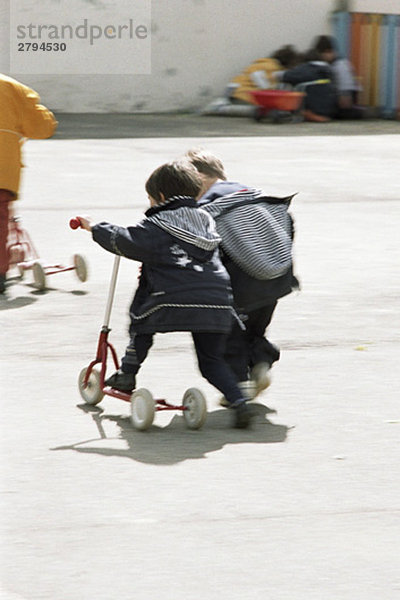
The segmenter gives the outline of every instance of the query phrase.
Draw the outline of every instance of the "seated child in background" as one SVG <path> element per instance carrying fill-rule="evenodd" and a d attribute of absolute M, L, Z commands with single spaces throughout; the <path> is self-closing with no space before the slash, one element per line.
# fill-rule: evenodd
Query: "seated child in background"
<path fill-rule="evenodd" d="M 360 119 L 363 115 L 363 109 L 357 105 L 357 97 L 361 87 L 355 76 L 353 67 L 349 60 L 338 55 L 335 39 L 331 36 L 321 35 L 315 41 L 314 47 L 321 59 L 327 62 L 331 67 L 333 75 L 333 80 L 336 90 L 336 102 L 333 117 L 337 119 Z"/>
<path fill-rule="evenodd" d="M 270 57 L 257 59 L 252 63 L 239 75 L 233 78 L 230 85 L 232 90 L 230 98 L 233 101 L 240 101 L 255 104 L 250 92 L 259 89 L 263 89 L 274 88 L 279 82 L 275 77 L 276 73 L 292 67 L 298 63 L 300 58 L 294 47 L 290 45 L 286 45 L 278 50 Z"/>
<path fill-rule="evenodd" d="M 312 47 L 305 55 L 305 62 L 280 73 L 276 73 L 275 77 L 283 83 L 291 85 L 297 89 L 304 89 L 305 93 L 304 118 L 309 121 L 326 122 L 335 119 L 357 119 L 362 117 L 363 109 L 357 105 L 357 94 L 360 90 L 360 86 L 354 75 L 352 65 L 347 59 L 339 57 L 336 50 L 336 44 L 334 38 L 326 35 L 322 35 L 317 37 Z"/>
<path fill-rule="evenodd" d="M 218 98 L 210 102 L 201 110 L 201 114 L 210 115 L 249 116 L 253 116 L 256 108 L 256 104 L 250 92 L 259 89 L 275 88 L 280 82 L 276 79 L 275 74 L 298 63 L 301 59 L 294 47 L 290 45 L 286 45 L 275 52 L 271 57 L 258 59 L 252 63 L 239 75 L 233 78 L 226 88 L 224 97 Z"/>
<path fill-rule="evenodd" d="M 275 75 L 282 83 L 291 85 L 300 91 L 304 91 L 306 95 L 304 103 L 303 112 L 305 120 L 317 122 L 329 122 L 334 115 L 336 99 L 336 90 L 333 81 L 333 73 L 328 61 L 314 48 L 305 54 L 305 62 Z"/>
<path fill-rule="evenodd" d="M 94 224 L 89 217 L 79 216 L 82 227 L 91 232 L 94 240 L 108 251 L 142 263 L 139 284 L 130 308 L 130 340 L 119 370 L 106 380 L 105 384 L 119 390 L 129 392 L 135 388 L 135 378 L 152 345 L 155 332 L 191 331 L 200 371 L 209 382 L 224 394 L 234 412 L 234 426 L 247 427 L 251 419 L 251 410 L 246 403 L 247 398 L 237 384 L 236 378 L 224 360 L 225 345 L 234 317 L 229 277 L 219 258 L 218 247 L 220 241 L 213 219 L 197 205 L 195 198 L 200 192 L 202 184 L 197 171 L 188 161 L 178 161 L 163 165 L 152 173 L 145 184 L 151 207 L 145 213 L 145 218 L 136 225 L 125 228 L 107 223 Z"/>

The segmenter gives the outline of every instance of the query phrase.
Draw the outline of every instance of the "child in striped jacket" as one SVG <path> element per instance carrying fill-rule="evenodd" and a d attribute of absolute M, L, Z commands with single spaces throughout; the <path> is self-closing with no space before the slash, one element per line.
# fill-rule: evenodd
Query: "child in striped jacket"
<path fill-rule="evenodd" d="M 237 182 L 227 181 L 222 162 L 210 152 L 192 148 L 186 155 L 199 172 L 203 182 L 203 189 L 198 199 L 199 205 L 215 219 L 218 233 L 221 237 L 222 260 L 230 276 L 235 305 L 245 325 L 245 331 L 234 322 L 227 344 L 225 358 L 248 394 L 253 397 L 270 385 L 270 368 L 280 357 L 280 350 L 265 337 L 266 330 L 270 323 L 279 299 L 300 286 L 293 273 L 292 246 L 294 234 L 293 220 L 288 211 L 292 197 L 280 198 L 270 197 L 260 191 Z M 224 398 L 220 403 L 225 404 Z"/>

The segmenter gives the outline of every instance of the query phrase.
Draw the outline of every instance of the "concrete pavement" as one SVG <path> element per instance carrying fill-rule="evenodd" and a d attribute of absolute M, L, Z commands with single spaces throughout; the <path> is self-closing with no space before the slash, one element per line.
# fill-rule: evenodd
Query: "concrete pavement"
<path fill-rule="evenodd" d="M 400 130 L 400 121 L 369 118 L 361 121 L 333 121 L 327 124 L 321 124 L 306 122 L 295 124 L 282 122 L 277 124 L 272 122 L 267 116 L 260 122 L 256 122 L 253 118 L 245 117 L 210 116 L 191 113 L 140 114 L 118 113 L 105 114 L 99 113 L 70 113 L 56 115 L 60 122 L 54 139 L 77 139 L 88 138 L 92 139 L 143 138 L 218 137 L 244 137 L 277 136 L 281 137 L 326 136 L 338 135 L 346 136 L 398 134 Z"/>
<path fill-rule="evenodd" d="M 104 139 L 76 139 L 76 117 L 65 116 L 56 139 L 27 143 L 25 150 L 26 169 L 19 212 L 43 259 L 68 262 L 75 251 L 87 256 L 91 278 L 82 285 L 72 273 L 51 275 L 47 292 L 34 291 L 30 272 L 23 281 L 13 278 L 6 298 L 0 300 L 2 440 L 2 600 L 179 600 L 183 599 L 232 600 L 393 600 L 400 598 L 399 557 L 399 443 L 400 433 L 398 357 L 400 348 L 398 231 L 400 206 L 398 122 L 351 123 L 338 134 L 337 125 L 300 124 L 296 126 L 261 124 L 258 135 L 251 133 L 255 124 L 230 119 L 230 126 L 247 128 L 242 134 L 222 132 L 202 137 L 200 117 L 189 126 L 185 116 L 176 116 L 174 133 L 166 133 L 172 122 L 170 115 L 151 128 L 146 115 L 129 137 L 113 138 L 113 118 L 104 116 Z M 158 414 L 149 432 L 133 431 L 129 421 L 129 405 L 107 398 L 93 410 L 81 401 L 76 382 L 80 370 L 93 358 L 104 309 L 113 258 L 92 243 L 88 234 L 67 228 L 69 217 L 79 212 L 123 224 L 138 220 L 146 206 L 143 184 L 154 167 L 199 143 L 217 153 L 225 163 L 230 177 L 282 195 L 298 191 L 292 210 L 296 223 L 296 265 L 303 291 L 280 301 L 269 337 L 281 347 L 282 359 L 273 369 L 273 384 L 256 402 L 258 414 L 252 430 L 231 430 L 228 413 L 217 405 L 218 394 L 197 373 L 189 335 L 180 334 L 159 335 L 138 381 L 156 395 L 179 401 L 186 387 L 196 385 L 207 394 L 209 417 L 202 431 L 187 431 L 180 414 Z M 121 354 L 126 340 L 127 308 L 135 283 L 137 264 L 122 263 L 112 318 L 111 339 Z M 84 137 L 96 128 L 97 119 L 80 120 Z"/>

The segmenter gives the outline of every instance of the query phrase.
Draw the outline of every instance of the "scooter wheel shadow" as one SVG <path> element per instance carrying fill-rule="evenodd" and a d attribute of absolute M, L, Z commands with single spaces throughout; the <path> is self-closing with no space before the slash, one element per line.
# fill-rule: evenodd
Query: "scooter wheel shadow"
<path fill-rule="evenodd" d="M 83 454 L 96 454 L 106 456 L 119 456 L 143 463 L 166 465 L 175 464 L 190 459 L 205 458 L 207 454 L 220 450 L 226 445 L 243 443 L 260 444 L 281 443 L 286 441 L 290 427 L 272 422 L 266 416 L 277 412 L 261 404 L 252 403 L 255 415 L 249 429 L 233 429 L 232 424 L 232 416 L 227 408 L 208 413 L 206 422 L 201 430 L 190 430 L 185 426 L 183 416 L 176 413 L 165 428 L 154 424 L 144 432 L 135 430 L 129 417 L 118 415 L 108 415 L 98 406 L 78 405 L 79 409 L 91 415 L 100 437 L 57 448 L 53 450 L 74 450 Z M 107 437 L 105 429 L 110 422 L 119 428 L 118 438 L 126 441 L 126 447 L 122 449 L 107 446 Z M 96 441 L 100 441 L 102 445 L 94 445 Z"/>

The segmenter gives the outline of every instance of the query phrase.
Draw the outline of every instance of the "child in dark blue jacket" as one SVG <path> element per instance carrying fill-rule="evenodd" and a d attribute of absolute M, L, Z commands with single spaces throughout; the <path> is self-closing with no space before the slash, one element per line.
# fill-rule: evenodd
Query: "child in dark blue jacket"
<path fill-rule="evenodd" d="M 229 277 L 219 257 L 218 246 L 220 242 L 212 217 L 198 207 L 195 198 L 200 192 L 202 184 L 196 169 L 185 160 L 163 165 L 154 171 L 146 183 L 146 190 L 152 207 L 146 211 L 144 219 L 136 225 L 125 228 L 107 223 L 94 224 L 88 217 L 79 217 L 84 229 L 92 232 L 93 239 L 108 251 L 142 263 L 139 285 L 130 308 L 130 341 L 123 358 L 120 369 L 105 381 L 106 385 L 122 391 L 132 391 L 136 384 L 135 377 L 148 353 L 156 332 L 191 331 L 200 372 L 214 386 L 223 393 L 235 415 L 234 423 L 236 427 L 247 427 L 251 418 L 251 411 L 233 373 L 224 360 L 226 340 L 235 317 Z"/>

